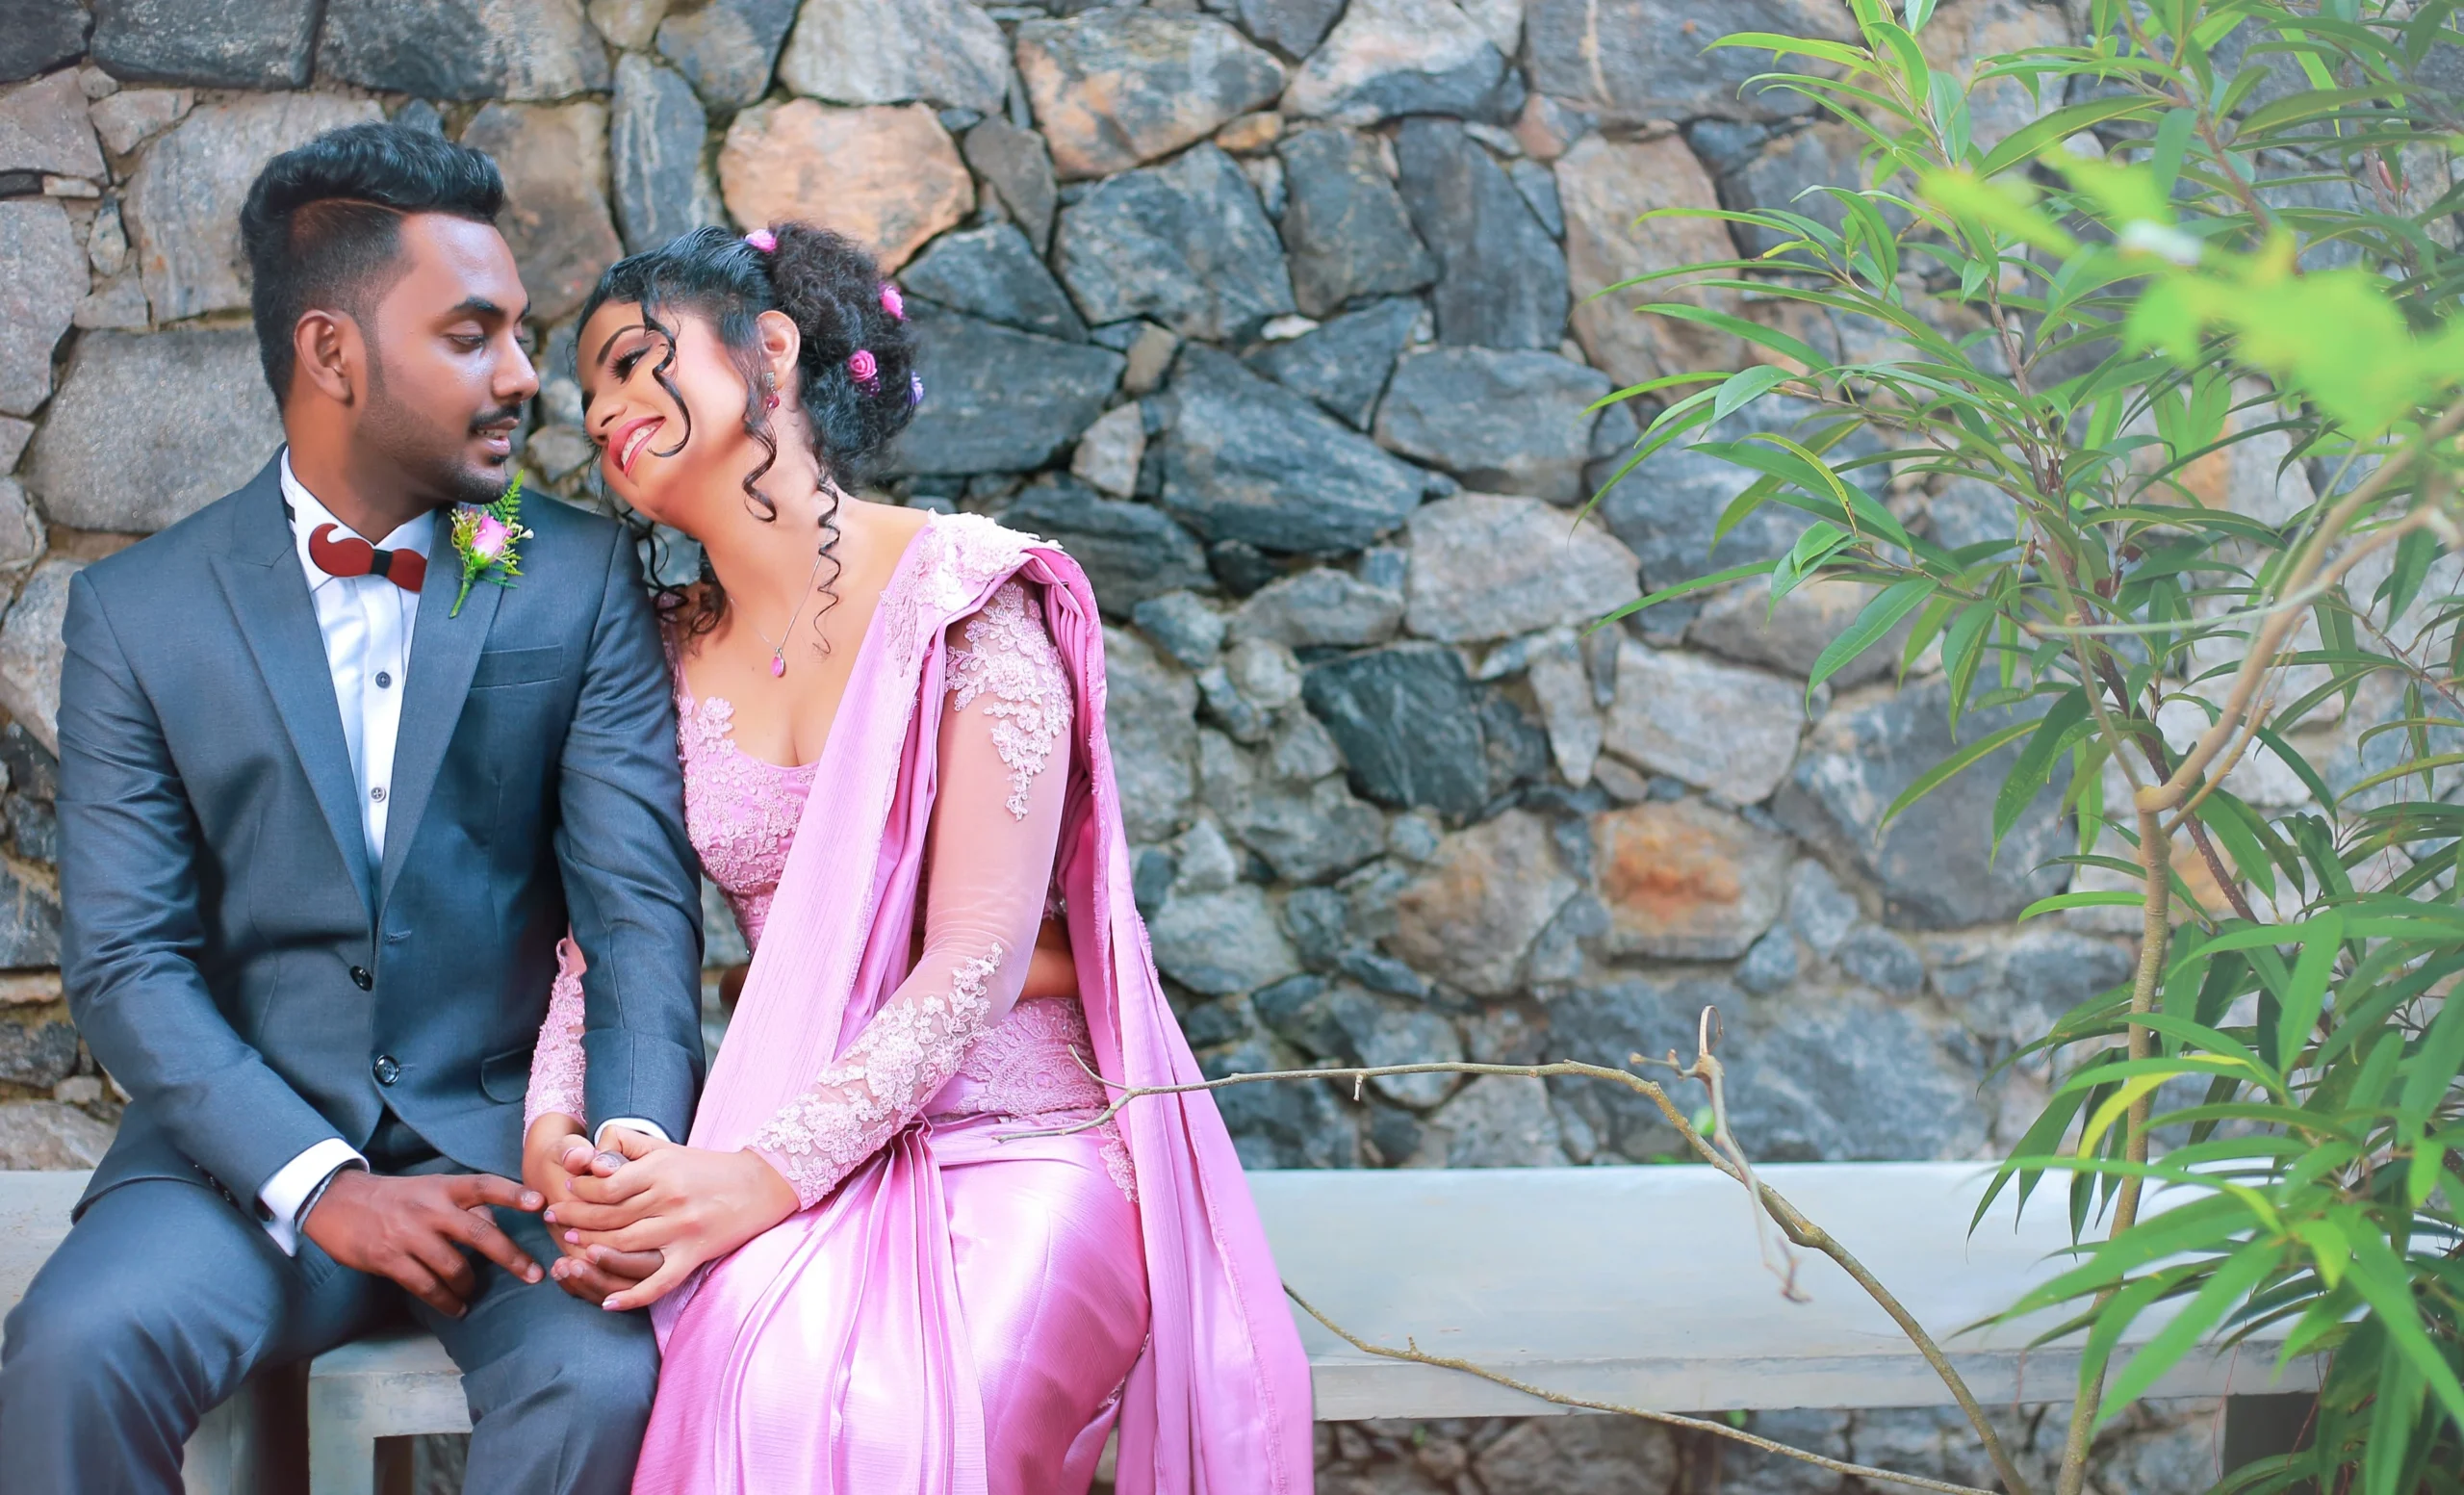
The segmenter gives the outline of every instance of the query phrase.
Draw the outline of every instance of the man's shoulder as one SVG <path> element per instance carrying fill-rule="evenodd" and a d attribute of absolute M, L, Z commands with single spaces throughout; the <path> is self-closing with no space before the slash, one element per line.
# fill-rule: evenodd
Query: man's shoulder
<path fill-rule="evenodd" d="M 209 556 L 228 551 L 236 513 L 254 487 L 253 483 L 212 502 L 166 528 L 137 540 L 84 567 L 83 574 L 89 584 L 113 594 L 150 592 L 202 576 Z"/>
<path fill-rule="evenodd" d="M 533 532 L 534 540 L 528 556 L 546 557 L 552 554 L 588 559 L 603 567 L 609 551 L 627 538 L 629 531 L 619 521 L 601 512 L 545 495 L 525 495 L 519 521 Z"/>

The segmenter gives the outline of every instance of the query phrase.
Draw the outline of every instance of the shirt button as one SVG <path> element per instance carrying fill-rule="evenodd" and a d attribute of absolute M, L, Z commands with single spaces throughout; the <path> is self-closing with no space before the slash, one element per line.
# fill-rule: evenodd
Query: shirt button
<path fill-rule="evenodd" d="M 372 974 L 366 967 L 354 966 L 349 969 L 349 976 L 356 987 L 364 992 L 372 990 L 373 982 Z"/>
<path fill-rule="evenodd" d="M 384 786 L 379 786 L 372 788 L 371 793 L 372 802 L 382 804 L 386 799 L 386 790 Z"/>
<path fill-rule="evenodd" d="M 379 1055 L 371 1067 L 372 1074 L 379 1086 L 390 1087 L 398 1082 L 401 1074 L 401 1067 L 392 1055 Z"/>
<path fill-rule="evenodd" d="M 389 688 L 392 683 L 391 673 L 380 671 L 374 678 L 374 683 L 380 688 Z"/>

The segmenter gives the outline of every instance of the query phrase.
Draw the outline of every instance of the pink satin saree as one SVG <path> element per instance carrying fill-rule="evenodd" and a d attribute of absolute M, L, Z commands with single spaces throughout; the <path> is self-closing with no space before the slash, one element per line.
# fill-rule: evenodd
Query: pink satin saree
<path fill-rule="evenodd" d="M 1096 1134 L 1026 1138 L 1014 1120 L 971 1114 L 946 1091 L 829 1196 L 702 1274 L 653 1309 L 667 1359 L 635 1491 L 701 1495 L 1030 1495 L 1039 1474 L 1003 1458 L 999 1431 L 1083 1408 L 1142 1311 L 1146 1335 L 1111 1413 L 1091 1421 L 1060 1460 L 1058 1482 L 1079 1489 L 1116 1413 L 1120 1495 L 1301 1495 L 1312 1487 L 1309 1372 L 1264 1236 L 1217 1108 L 1206 1094 L 1140 1098 L 1119 1115 L 1137 1202 L 1132 1206 L 1104 1173 Z M 935 794 L 937 711 L 950 663 L 944 634 L 1014 577 L 1032 585 L 1076 700 L 1057 863 L 1094 1064 L 1108 1081 L 1142 1087 L 1201 1078 L 1164 995 L 1131 889 L 1129 858 L 1105 731 L 1101 625 L 1086 577 L 1062 552 L 972 517 L 936 517 L 909 549 L 861 645 L 733 1019 L 692 1128 L 695 1147 L 741 1148 L 857 1040 L 911 967 L 919 883 Z M 961 1280 L 1003 1303 L 1001 1324 L 971 1323 Z"/>

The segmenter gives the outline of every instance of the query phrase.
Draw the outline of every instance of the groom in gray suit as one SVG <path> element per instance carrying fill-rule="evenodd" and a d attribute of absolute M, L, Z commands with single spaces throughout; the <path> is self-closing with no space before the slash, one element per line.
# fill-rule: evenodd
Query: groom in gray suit
<path fill-rule="evenodd" d="M 450 509 L 503 494 L 515 424 L 537 380 L 522 345 L 526 296 L 495 221 L 503 189 L 487 157 L 410 130 L 368 124 L 325 136 L 270 164 L 244 214 L 260 346 L 290 440 L 252 482 L 173 528 L 86 569 L 71 586 L 59 724 L 65 986 L 86 1043 L 134 1098 L 64 1241 L 8 1321 L 0 1366 L 0 1493 L 177 1492 L 185 1438 L 255 1368 L 307 1357 L 408 1310 L 458 1361 L 476 1426 L 468 1468 L 472 1491 L 620 1491 L 628 1486 L 656 1379 L 656 1352 L 644 1316 L 607 1313 L 542 1279 L 557 1250 L 523 1183 L 522 1112 L 530 1056 L 568 924 L 585 952 L 589 1112 L 680 1138 L 701 1084 L 699 889 L 684 828 L 670 687 L 632 547 L 617 525 L 543 498 L 522 503 L 511 577 L 500 561 L 467 588 Z"/>

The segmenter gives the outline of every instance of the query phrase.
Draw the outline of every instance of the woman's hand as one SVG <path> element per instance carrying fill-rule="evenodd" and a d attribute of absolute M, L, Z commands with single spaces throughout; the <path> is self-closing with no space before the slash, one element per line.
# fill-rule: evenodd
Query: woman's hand
<path fill-rule="evenodd" d="M 591 1261 L 612 1264 L 606 1253 L 658 1252 L 662 1260 L 648 1279 L 606 1295 L 601 1306 L 618 1311 L 649 1306 L 704 1265 L 720 1258 L 794 1214 L 800 1206 L 792 1186 L 767 1162 L 751 1151 L 715 1151 L 672 1144 L 616 1127 L 607 1141 L 626 1160 L 608 1172 L 604 1153 L 591 1176 L 574 1180 L 569 1199 L 551 1207 L 547 1216 L 561 1247 Z"/>
<path fill-rule="evenodd" d="M 608 1158 L 598 1166 L 603 1175 L 622 1161 L 621 1155 L 599 1155 L 591 1146 L 581 1121 L 569 1116 L 548 1112 L 536 1120 L 526 1136 L 523 1158 L 523 1183 L 544 1196 L 550 1208 L 573 1202 L 572 1186 L 578 1178 L 592 1176 L 595 1160 Z M 548 1266 L 548 1276 L 572 1296 L 598 1305 L 609 1295 L 631 1288 L 656 1271 L 658 1253 L 591 1252 L 586 1247 L 566 1243 L 552 1225 L 551 1234 L 562 1253 Z"/>
<path fill-rule="evenodd" d="M 550 1208 L 570 1199 L 575 1173 L 563 1161 L 568 1146 L 580 1149 L 586 1156 L 588 1148 L 583 1123 L 576 1118 L 552 1112 L 540 1115 L 525 1136 L 522 1163 L 522 1183 L 542 1195 Z M 570 1292 L 593 1302 L 597 1299 L 579 1291 L 565 1277 L 560 1261 L 551 1266 L 551 1275 Z M 576 1247 L 563 1247 L 563 1257 L 587 1263 L 586 1252 Z"/>

